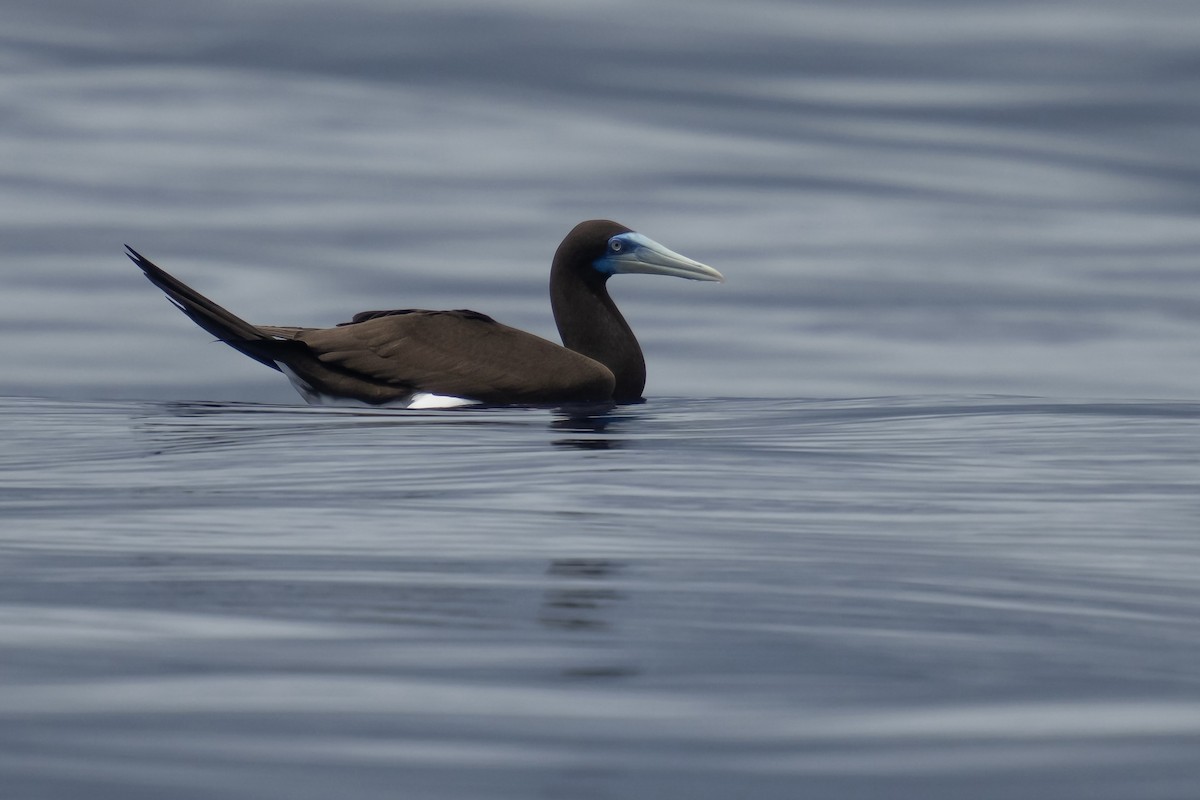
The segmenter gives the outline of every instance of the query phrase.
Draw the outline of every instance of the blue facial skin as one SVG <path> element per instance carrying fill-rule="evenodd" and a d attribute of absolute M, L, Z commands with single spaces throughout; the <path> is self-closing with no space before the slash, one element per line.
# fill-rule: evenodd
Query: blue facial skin
<path fill-rule="evenodd" d="M 606 255 L 594 261 L 592 265 L 599 272 L 611 275 L 618 273 L 620 260 L 629 261 L 631 256 L 639 249 L 652 242 L 646 237 L 634 232 L 627 232 L 611 237 L 606 248 Z"/>

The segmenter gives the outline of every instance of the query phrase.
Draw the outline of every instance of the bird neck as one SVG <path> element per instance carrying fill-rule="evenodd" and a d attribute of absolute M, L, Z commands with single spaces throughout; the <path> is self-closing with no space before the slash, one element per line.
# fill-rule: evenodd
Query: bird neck
<path fill-rule="evenodd" d="M 550 290 L 553 313 L 564 346 L 602 363 L 612 371 L 616 380 L 613 400 L 620 401 L 641 399 L 646 377 L 645 361 L 640 347 L 632 331 L 607 292 L 604 277 L 598 275 L 596 280 L 582 280 L 576 271 L 562 268 L 557 263 L 551 273 Z"/>

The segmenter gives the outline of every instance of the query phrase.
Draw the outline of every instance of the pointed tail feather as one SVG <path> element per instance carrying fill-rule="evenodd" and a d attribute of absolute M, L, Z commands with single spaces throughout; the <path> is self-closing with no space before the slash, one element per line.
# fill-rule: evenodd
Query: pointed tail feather
<path fill-rule="evenodd" d="M 168 299 L 199 326 L 238 351 L 273 369 L 280 370 L 273 355 L 279 347 L 271 336 L 210 300 L 157 266 L 126 244 L 127 255 L 144 273 L 149 280 L 166 294 Z"/>

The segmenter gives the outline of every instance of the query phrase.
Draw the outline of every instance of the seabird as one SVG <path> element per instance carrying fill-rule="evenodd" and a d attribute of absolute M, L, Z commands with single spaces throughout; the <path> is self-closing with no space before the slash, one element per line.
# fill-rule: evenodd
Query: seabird
<path fill-rule="evenodd" d="M 559 245 L 553 259 L 549 286 L 553 313 L 563 345 L 499 323 L 484 314 L 468 310 L 441 311 L 405 309 L 362 312 L 333 328 L 309 328 L 250 324 L 198 293 L 126 245 L 127 255 L 177 307 L 203 329 L 245 355 L 285 374 L 304 398 L 312 404 L 347 401 L 374 406 L 426 407 L 467 404 L 551 404 L 567 402 L 632 402 L 641 399 L 646 377 L 644 357 L 634 334 L 609 295 L 605 284 L 613 274 L 643 273 L 706 281 L 724 281 L 719 271 L 681 255 L 614 221 L 594 220 L 579 223 Z"/>

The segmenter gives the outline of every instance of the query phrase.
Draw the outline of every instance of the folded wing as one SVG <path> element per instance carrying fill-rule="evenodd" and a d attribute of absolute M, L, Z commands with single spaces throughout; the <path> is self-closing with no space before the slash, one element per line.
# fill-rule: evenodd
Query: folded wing
<path fill-rule="evenodd" d="M 317 329 L 258 326 L 262 331 L 285 340 L 304 344 L 316 363 L 306 370 L 304 364 L 288 364 L 299 376 L 310 383 L 336 379 L 385 387 L 404 392 L 424 392 L 461 397 L 488 403 L 587 401 L 610 399 L 615 381 L 610 370 L 598 362 L 534 335 L 498 323 L 485 315 L 470 311 L 398 310 L 357 314 L 354 322 L 333 328 Z M 319 373 L 326 370 L 331 374 L 323 377 Z"/>

